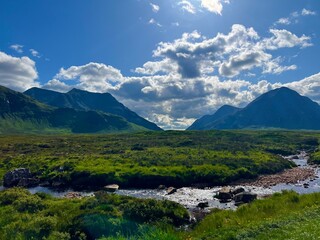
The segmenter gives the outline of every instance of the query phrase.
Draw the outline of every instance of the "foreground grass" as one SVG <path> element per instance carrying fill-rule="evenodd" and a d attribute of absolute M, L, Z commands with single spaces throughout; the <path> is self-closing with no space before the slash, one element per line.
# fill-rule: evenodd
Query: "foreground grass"
<path fill-rule="evenodd" d="M 177 204 L 167 201 L 142 200 L 98 192 L 95 197 L 74 200 L 66 199 L 56 199 L 44 194 L 38 194 L 32 195 L 23 189 L 15 188 L 0 192 L 0 239 L 34 239 L 69 240 L 73 239 L 132 240 L 168 240 L 191 239 L 196 240 L 205 239 L 230 240 L 277 239 L 281 240 L 290 239 L 319 239 L 320 229 L 319 223 L 320 219 L 320 193 L 300 195 L 294 192 L 286 192 L 275 194 L 270 198 L 256 201 L 251 204 L 240 207 L 235 211 L 227 210 L 215 210 L 193 228 L 187 231 L 172 228 L 185 224 L 188 218 L 188 214 L 184 208 Z"/>
<path fill-rule="evenodd" d="M 207 183 L 211 185 L 227 184 L 232 181 L 243 178 L 253 178 L 260 174 L 278 172 L 286 168 L 292 167 L 291 163 L 281 158 L 278 154 L 293 154 L 299 149 L 313 149 L 318 145 L 319 133 L 303 132 L 269 131 L 216 131 L 186 132 L 171 131 L 167 132 L 148 132 L 133 134 L 103 135 L 65 135 L 43 136 L 0 136 L 0 180 L 7 170 L 19 167 L 27 167 L 40 178 L 51 182 L 58 181 L 66 185 L 88 187 L 93 186 L 97 187 L 112 183 L 118 183 L 122 187 L 156 187 L 161 184 L 179 186 L 184 186 L 199 183 Z"/>
<path fill-rule="evenodd" d="M 236 211 L 218 211 L 209 215 L 190 233 L 183 237 L 190 239 L 217 239 L 221 240 L 232 239 L 283 239 L 319 239 L 320 227 L 318 223 L 320 219 L 320 193 L 305 195 L 299 195 L 294 192 L 285 192 L 282 194 L 274 194 L 274 196 L 268 199 L 255 201 L 253 204 L 241 207 Z"/>
<path fill-rule="evenodd" d="M 84 199 L 57 199 L 44 194 L 39 194 L 31 195 L 27 190 L 16 188 L 0 192 L 0 239 L 16 240 L 33 239 L 96 239 L 102 237 L 113 237 L 118 238 L 119 235 L 130 236 L 137 236 L 146 233 L 150 235 L 165 236 L 171 235 L 168 229 L 185 224 L 189 219 L 189 215 L 183 207 L 176 203 L 168 201 L 142 200 L 100 192 L 96 193 L 96 196 Z M 160 229 L 160 226 L 166 226 Z"/>

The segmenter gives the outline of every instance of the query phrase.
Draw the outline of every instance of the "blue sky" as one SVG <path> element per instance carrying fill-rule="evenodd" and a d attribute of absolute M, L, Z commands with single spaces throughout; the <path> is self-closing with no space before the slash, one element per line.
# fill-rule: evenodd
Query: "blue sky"
<path fill-rule="evenodd" d="M 316 0 L 115 0 L 73 0 L 63 1 L 41 0 L 26 1 L 22 0 L 0 1 L 0 84 L 19 91 L 23 91 L 34 86 L 60 91 L 67 91 L 74 87 L 97 92 L 109 92 L 134 111 L 167 129 L 184 129 L 200 116 L 211 113 L 224 104 L 243 106 L 264 92 L 280 86 L 290 87 L 320 103 L 320 62 L 318 58 L 320 51 L 320 1 Z"/>

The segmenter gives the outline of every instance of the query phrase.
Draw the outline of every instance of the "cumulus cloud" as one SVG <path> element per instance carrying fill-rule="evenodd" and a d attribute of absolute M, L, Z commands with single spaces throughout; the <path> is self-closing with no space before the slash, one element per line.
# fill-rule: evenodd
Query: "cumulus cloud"
<path fill-rule="evenodd" d="M 168 63 L 175 68 L 182 78 L 195 78 L 212 73 L 216 67 L 222 76 L 231 77 L 237 76 L 244 71 L 256 68 L 261 68 L 264 73 L 273 74 L 278 74 L 284 71 L 297 69 L 294 65 L 286 66 L 279 65 L 284 61 L 280 61 L 274 58 L 270 51 L 274 51 L 283 48 L 290 48 L 297 47 L 304 48 L 312 46 L 310 37 L 303 35 L 300 37 L 286 30 L 272 29 L 270 31 L 271 37 L 265 38 L 261 38 L 253 28 L 247 28 L 243 25 L 235 24 L 228 34 L 218 33 L 214 38 L 206 38 L 196 31 L 183 34 L 182 37 L 172 42 L 160 42 L 152 55 L 156 58 L 163 58 L 160 61 L 149 63 L 141 68 L 137 68 L 136 72 L 145 73 L 152 65 L 152 75 L 163 69 L 169 69 L 165 67 L 161 68 L 160 65 L 164 66 L 164 63 Z"/>
<path fill-rule="evenodd" d="M 245 76 L 254 76 L 260 72 L 264 74 L 279 74 L 285 71 L 294 70 L 299 66 L 293 64 L 285 65 L 286 59 L 275 54 L 281 48 L 298 48 L 302 49 L 311 46 L 311 39 L 306 35 L 298 36 L 286 30 L 271 29 L 268 36 L 262 37 L 252 28 L 248 28 L 242 25 L 237 24 L 232 26 L 231 31 L 227 33 L 219 33 L 210 39 L 196 31 L 185 33 L 180 38 L 170 42 L 160 42 L 153 53 L 153 61 L 149 61 L 134 70 L 137 75 L 133 76 L 123 76 L 117 68 L 100 63 L 91 63 L 80 66 L 72 66 L 68 68 L 62 68 L 58 74 L 43 87 L 64 92 L 74 87 L 96 92 L 109 92 L 128 107 L 149 120 L 166 129 L 186 129 L 195 119 L 207 114 L 211 114 L 220 107 L 226 104 L 242 107 L 266 91 L 282 86 L 288 86 L 309 97 L 320 102 L 319 86 L 320 80 L 320 73 L 303 80 L 285 84 L 281 83 L 271 83 L 265 80 L 254 83 L 241 78 Z"/>
<path fill-rule="evenodd" d="M 49 81 L 44 85 L 43 84 L 42 88 L 59 92 L 67 92 L 71 90 L 71 89 L 76 86 L 69 85 L 63 82 L 56 79 L 53 79 Z"/>
<path fill-rule="evenodd" d="M 32 87 L 40 87 L 39 83 L 37 82 L 38 74 L 36 69 L 35 62 L 29 58 L 24 56 L 20 58 L 11 56 L 3 52 L 0 52 L 0 84 L 6 87 L 13 89 L 17 91 L 23 91 L 28 89 Z"/>
<path fill-rule="evenodd" d="M 150 3 L 150 5 L 152 9 L 152 11 L 156 13 L 160 10 L 160 6 L 152 3 Z"/>
<path fill-rule="evenodd" d="M 229 3 L 229 0 L 201 0 L 201 6 L 207 10 L 209 11 L 217 14 L 222 15 L 223 5 L 223 3 Z"/>
<path fill-rule="evenodd" d="M 88 64 L 80 66 L 73 66 L 66 69 L 61 68 L 58 74 L 53 78 L 59 80 L 72 80 L 78 82 L 76 86 L 77 87 L 91 91 L 98 92 L 103 92 L 109 89 L 111 89 L 120 82 L 122 81 L 123 77 L 121 71 L 111 66 L 100 63 L 89 62 Z"/>
<path fill-rule="evenodd" d="M 9 47 L 18 53 L 23 53 L 23 47 L 25 46 L 18 44 L 14 44 Z"/>

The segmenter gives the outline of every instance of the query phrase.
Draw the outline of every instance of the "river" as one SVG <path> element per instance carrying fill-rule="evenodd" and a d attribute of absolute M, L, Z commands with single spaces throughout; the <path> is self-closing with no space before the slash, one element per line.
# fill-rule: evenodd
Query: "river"
<path fill-rule="evenodd" d="M 236 209 L 235 203 L 233 201 L 228 203 L 220 203 L 220 201 L 214 197 L 222 187 L 217 187 L 202 189 L 187 187 L 180 188 L 174 193 L 168 196 L 165 190 L 149 189 L 120 189 L 115 192 L 115 194 L 130 196 L 138 198 L 149 198 L 161 200 L 170 200 L 181 204 L 190 210 L 195 209 L 199 202 L 208 202 L 209 206 L 207 209 L 208 211 L 213 208 L 226 209 Z M 315 192 L 320 192 L 320 170 L 309 165 L 307 161 L 308 157 L 303 151 L 299 155 L 286 157 L 295 162 L 298 166 L 298 168 L 310 168 L 314 169 L 316 178 L 306 179 L 294 184 L 280 183 L 270 187 L 259 187 L 247 185 L 243 186 L 241 185 L 231 186 L 234 188 L 242 187 L 246 189 L 246 191 L 252 192 L 257 194 L 259 198 L 284 190 L 292 190 L 298 192 L 299 194 L 303 194 Z M 40 192 L 46 193 L 56 197 L 64 197 L 69 193 L 75 192 L 75 191 L 71 189 L 60 191 L 53 189 L 40 186 L 28 189 L 33 194 Z M 78 192 L 82 197 L 93 196 L 94 192 L 87 191 Z M 5 189 L 0 186 L 0 190 Z"/>

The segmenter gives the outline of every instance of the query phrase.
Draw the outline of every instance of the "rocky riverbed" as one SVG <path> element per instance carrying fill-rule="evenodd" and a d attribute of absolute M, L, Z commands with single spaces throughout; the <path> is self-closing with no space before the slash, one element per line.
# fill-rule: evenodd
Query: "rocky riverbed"
<path fill-rule="evenodd" d="M 188 209 L 197 220 L 214 208 L 225 209 L 236 209 L 237 207 L 234 196 L 229 199 L 222 200 L 217 197 L 222 188 L 229 188 L 230 192 L 240 188 L 247 193 L 255 195 L 259 198 L 263 198 L 276 192 L 280 192 L 283 190 L 293 190 L 301 194 L 315 192 L 320 192 L 320 171 L 317 167 L 308 165 L 308 157 L 305 152 L 301 152 L 300 154 L 292 156 L 284 157 L 296 163 L 298 167 L 287 170 L 281 173 L 270 175 L 264 175 L 255 180 L 251 181 L 239 182 L 230 186 L 225 186 L 201 189 L 197 188 L 187 187 L 176 189 L 168 194 L 167 190 L 163 187 L 159 189 L 120 189 L 115 191 L 115 194 L 130 196 L 140 198 L 151 198 L 161 200 L 165 199 L 180 203 Z M 93 196 L 94 192 L 90 191 L 84 192 L 75 191 L 71 189 L 67 190 L 59 190 L 38 186 L 29 189 L 31 193 L 42 192 L 50 194 L 56 197 L 77 198 Z M 0 186 L 0 190 L 4 189 Z"/>

